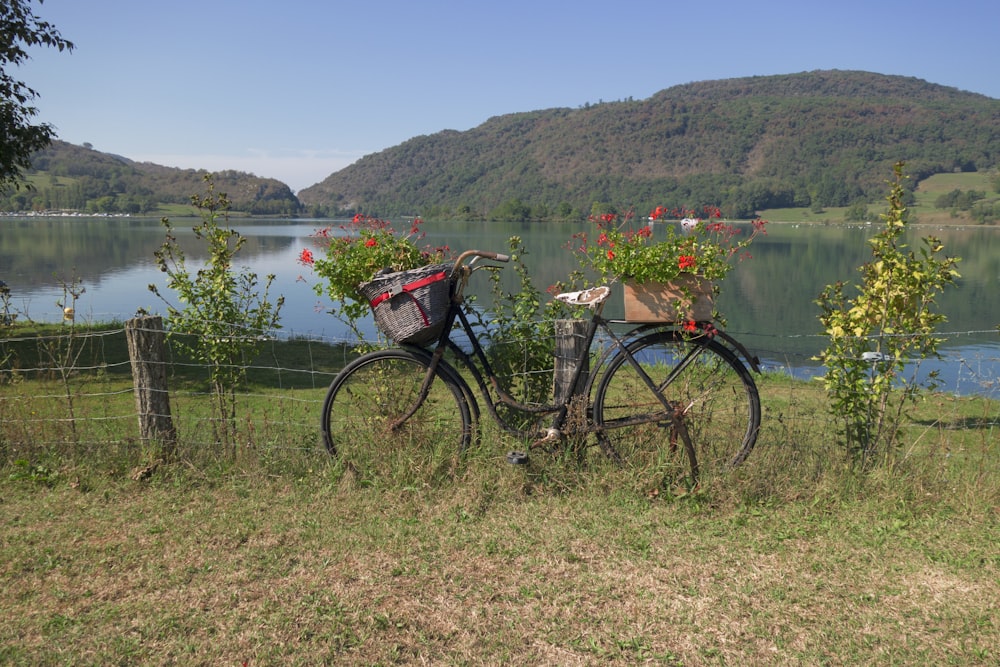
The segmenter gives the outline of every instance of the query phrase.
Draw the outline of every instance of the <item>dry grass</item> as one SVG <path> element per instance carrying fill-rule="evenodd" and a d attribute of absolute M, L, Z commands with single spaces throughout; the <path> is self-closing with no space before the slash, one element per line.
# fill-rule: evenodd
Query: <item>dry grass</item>
<path fill-rule="evenodd" d="M 343 485 L 331 468 L 300 479 L 233 478 L 199 486 L 188 475 L 162 475 L 150 483 L 116 482 L 86 492 L 66 482 L 52 488 L 14 481 L 3 482 L 3 520 L 0 660 L 6 664 L 551 664 L 994 664 L 1000 653 L 998 519 L 997 494 L 982 504 L 969 489 L 954 497 L 912 499 L 894 490 L 900 483 L 876 479 L 836 495 L 817 489 L 804 499 L 802 486 L 768 503 L 730 504 L 723 493 L 655 500 L 597 487 L 554 492 L 521 468 L 484 465 L 452 485 L 434 490 L 358 489 Z"/>
<path fill-rule="evenodd" d="M 269 394 L 247 398 L 245 430 L 257 439 L 231 457 L 199 451 L 204 442 L 182 442 L 182 460 L 132 479 L 143 453 L 127 437 L 102 444 L 100 433 L 81 433 L 85 444 L 45 455 L 47 435 L 37 431 L 26 407 L 22 423 L 7 411 L 0 435 L 7 463 L 0 470 L 0 665 L 181 664 L 185 665 L 448 664 L 562 665 L 653 664 L 675 665 L 872 664 L 991 665 L 1000 661 L 1000 467 L 997 402 L 935 395 L 919 405 L 891 465 L 863 477 L 851 471 L 837 446 L 818 385 L 763 375 L 764 431 L 747 464 L 693 492 L 680 488 L 655 494 L 626 472 L 580 470 L 564 458 L 537 454 L 529 466 L 507 466 L 502 454 L 517 446 L 489 430 L 452 479 L 376 478 L 360 482 L 322 454 L 311 425 L 315 405 L 283 407 Z M 41 408 L 45 402 L 18 403 L 26 385 L 3 388 L 5 404 Z M 26 464 L 17 460 L 22 430 L 36 441 Z"/>

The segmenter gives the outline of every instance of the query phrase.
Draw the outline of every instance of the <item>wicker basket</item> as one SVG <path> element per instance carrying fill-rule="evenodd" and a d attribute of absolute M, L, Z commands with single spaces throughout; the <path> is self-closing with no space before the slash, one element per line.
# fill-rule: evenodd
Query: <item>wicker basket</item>
<path fill-rule="evenodd" d="M 376 275 L 371 281 L 358 285 L 358 291 L 368 302 L 373 311 L 377 327 L 388 337 L 398 343 L 425 345 L 438 339 L 446 319 L 450 303 L 452 282 L 451 277 L 452 264 L 437 264 L 406 271 Z"/>

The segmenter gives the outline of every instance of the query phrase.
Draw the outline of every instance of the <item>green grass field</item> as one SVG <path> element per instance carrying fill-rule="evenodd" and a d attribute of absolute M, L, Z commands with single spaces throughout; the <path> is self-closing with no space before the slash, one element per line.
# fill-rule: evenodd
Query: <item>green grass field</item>
<path fill-rule="evenodd" d="M 193 374 L 172 375 L 179 442 L 177 458 L 167 463 L 138 442 L 130 378 L 108 369 L 67 378 L 23 378 L 0 386 L 0 568 L 5 584 L 0 591 L 0 664 L 16 665 L 602 664 L 725 665 L 822 664 L 990 665 L 1000 660 L 1000 443 L 996 402 L 933 394 L 915 406 L 891 464 L 864 475 L 849 467 L 819 385 L 770 374 L 758 378 L 765 417 L 757 447 L 743 466 L 692 491 L 683 485 L 653 486 L 625 470 L 579 467 L 574 458 L 537 452 L 526 467 L 505 464 L 505 451 L 523 446 L 486 427 L 481 441 L 446 475 L 401 469 L 362 479 L 321 450 L 318 435 L 319 404 L 329 375 L 257 374 L 239 403 L 235 447 L 220 450 L 211 440 L 203 380 Z M 327 352 L 301 341 L 269 350 L 274 367 L 334 368 L 347 361 L 342 349 Z M 68 385 L 76 413 L 90 417 L 74 430 L 65 420 Z"/>
<path fill-rule="evenodd" d="M 938 174 L 919 182 L 915 190 L 915 204 L 909 209 L 917 224 L 934 224 L 961 225 L 976 224 L 968 212 L 954 213 L 947 209 L 939 209 L 935 207 L 935 201 L 939 196 L 957 189 L 965 191 L 976 190 L 988 193 L 988 199 L 994 199 L 998 196 L 992 189 L 989 172 L 968 172 L 964 173 Z M 817 213 L 804 206 L 800 208 L 768 209 L 761 212 L 761 217 L 771 222 L 824 223 L 843 223 L 848 209 L 844 207 L 829 207 Z M 886 206 L 884 201 L 869 204 L 868 208 L 872 222 L 879 222 L 879 213 L 884 213 Z"/>

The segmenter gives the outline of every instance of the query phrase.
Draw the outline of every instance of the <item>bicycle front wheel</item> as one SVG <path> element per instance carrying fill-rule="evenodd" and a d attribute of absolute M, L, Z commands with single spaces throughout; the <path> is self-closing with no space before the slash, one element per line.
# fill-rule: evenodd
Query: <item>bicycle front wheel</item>
<path fill-rule="evenodd" d="M 322 427 L 324 443 L 328 451 L 340 461 L 345 469 L 369 484 L 381 477 L 403 481 L 427 481 L 450 476 L 456 468 L 462 453 L 471 441 L 473 428 L 469 404 L 460 382 L 449 365 L 439 364 L 425 398 L 421 399 L 421 391 L 430 363 L 430 355 L 424 351 L 398 348 L 369 353 L 348 364 L 332 381 L 323 406 Z"/>
<path fill-rule="evenodd" d="M 628 354 L 619 353 L 610 362 L 597 387 L 593 410 L 601 444 L 607 454 L 629 468 L 652 474 L 657 483 L 667 483 L 689 470 L 692 484 L 744 462 L 755 444 L 760 424 L 760 405 L 758 392 L 750 372 L 732 351 L 708 336 L 685 336 L 681 331 L 661 331 L 644 336 L 628 345 Z"/>

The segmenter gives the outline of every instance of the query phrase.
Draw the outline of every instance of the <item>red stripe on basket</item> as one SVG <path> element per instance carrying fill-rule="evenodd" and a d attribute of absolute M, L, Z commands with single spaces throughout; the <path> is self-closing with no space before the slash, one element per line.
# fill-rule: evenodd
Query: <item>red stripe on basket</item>
<path fill-rule="evenodd" d="M 408 284 L 402 287 L 402 292 L 406 293 L 414 291 L 422 287 L 447 278 L 446 272 L 442 271 Z M 392 297 L 392 292 L 386 292 L 377 296 L 370 301 L 370 306 L 374 308 L 384 301 Z M 421 313 L 425 320 L 425 324 L 427 319 L 421 308 Z"/>
<path fill-rule="evenodd" d="M 430 322 L 428 317 L 422 306 L 419 301 L 415 297 L 410 294 L 411 298 L 412 298 L 423 321 L 423 326 L 426 327 L 430 326 Z"/>

